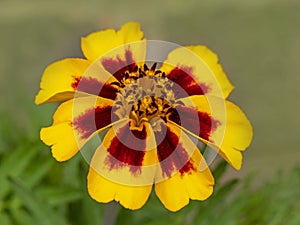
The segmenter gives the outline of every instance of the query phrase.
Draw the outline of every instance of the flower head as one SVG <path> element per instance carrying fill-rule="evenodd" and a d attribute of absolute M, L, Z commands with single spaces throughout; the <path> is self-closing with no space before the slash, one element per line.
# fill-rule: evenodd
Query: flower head
<path fill-rule="evenodd" d="M 91 139 L 102 137 L 92 156 L 88 178 L 88 189 L 91 197 L 100 202 L 119 201 L 125 208 L 138 209 L 145 204 L 154 185 L 156 194 L 167 209 L 176 211 L 188 204 L 189 200 L 206 200 L 213 192 L 214 180 L 203 154 L 206 145 L 220 155 L 237 170 L 241 167 L 242 159 L 241 152 L 249 146 L 252 138 L 252 127 L 243 112 L 234 104 L 226 100 L 233 88 L 218 61 L 217 56 L 205 46 L 189 46 L 183 47 L 170 43 L 159 41 L 148 41 L 144 39 L 139 24 L 131 22 L 123 25 L 119 31 L 109 29 L 93 33 L 82 39 L 82 48 L 85 58 L 69 58 L 53 63 L 45 69 L 41 83 L 41 89 L 36 97 L 36 105 L 51 102 L 62 102 L 53 116 L 53 123 L 50 127 L 42 128 L 40 135 L 43 142 L 52 148 L 53 157 L 60 161 L 69 160 Z"/>

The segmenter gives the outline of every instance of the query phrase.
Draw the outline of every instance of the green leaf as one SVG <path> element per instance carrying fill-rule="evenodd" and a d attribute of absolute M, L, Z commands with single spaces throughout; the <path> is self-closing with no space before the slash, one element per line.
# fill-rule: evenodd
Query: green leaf
<path fill-rule="evenodd" d="M 8 213 L 2 212 L 0 210 L 0 225 L 11 225 L 12 223 L 12 222 L 8 215 L 6 214 Z"/>
<path fill-rule="evenodd" d="M 298 213 L 299 209 L 297 210 L 295 210 L 293 214 L 291 216 L 289 223 L 289 225 L 299 225 L 300 223 L 300 214 Z"/>
<path fill-rule="evenodd" d="M 82 198 L 82 194 L 81 190 L 72 188 L 73 187 L 51 187 L 47 186 L 45 187 L 40 189 L 36 191 L 37 196 L 41 197 L 41 199 L 45 199 L 49 205 L 54 206 L 56 206 L 64 204 L 68 204 L 68 203 L 76 201 Z"/>
<path fill-rule="evenodd" d="M 51 169 L 54 163 L 54 162 L 51 158 L 33 163 L 27 169 L 23 176 L 22 176 L 24 181 L 29 188 L 33 187 L 39 183 L 49 172 Z"/>
<path fill-rule="evenodd" d="M 62 171 L 62 175 L 61 182 L 66 186 L 72 187 L 75 188 L 80 188 L 81 182 L 81 180 L 77 178 L 81 177 L 80 176 L 81 164 L 82 160 L 83 162 L 81 154 L 76 154 L 72 159 L 68 160 L 68 162 L 63 164 Z"/>
<path fill-rule="evenodd" d="M 218 188 L 220 189 L 216 191 L 214 197 L 213 195 L 212 201 L 220 201 L 220 200 L 225 198 L 229 193 L 230 192 L 235 188 L 239 181 L 238 179 L 233 179 L 229 181 L 222 185 L 222 187 Z"/>
<path fill-rule="evenodd" d="M 16 221 L 18 225 L 32 225 L 37 224 L 37 220 L 36 222 L 33 217 L 27 212 L 23 209 L 19 208 L 14 208 L 12 209 L 11 210 L 12 218 Z"/>
<path fill-rule="evenodd" d="M 212 222 L 212 220 L 216 219 L 215 214 L 217 214 L 219 219 L 224 213 L 221 208 L 224 207 L 223 203 L 225 202 L 226 198 L 236 185 L 237 185 L 238 181 L 239 180 L 235 179 L 230 181 L 229 181 L 221 186 L 218 190 L 216 190 L 212 196 L 207 200 L 203 202 L 202 202 L 201 206 L 198 207 L 198 212 L 195 217 L 196 224 L 205 224 L 209 223 L 218 225 L 219 223 L 218 221 Z M 225 220 L 219 220 L 224 224 L 225 224 Z M 221 214 L 220 214 L 216 211 L 219 210 Z"/>
<path fill-rule="evenodd" d="M 34 157 L 38 152 L 36 148 L 31 146 L 29 144 L 20 146 L 9 155 L 6 157 L 2 158 L 0 168 L 0 181 L 1 185 L 0 194 L 0 199 L 4 199 L 3 198 L 8 192 L 10 188 L 8 183 L 6 179 L 9 176 L 17 176 L 21 174 L 31 162 Z"/>
<path fill-rule="evenodd" d="M 159 218 L 153 218 L 153 220 L 150 220 L 141 224 L 141 225 L 163 225 L 161 224 L 168 225 L 166 224 L 174 225 L 178 225 L 176 224 L 180 225 L 178 223 L 174 223 L 174 221 L 169 217 L 163 217 Z M 139 225 L 140 225 L 140 224 L 136 224 Z"/>
<path fill-rule="evenodd" d="M 98 225 L 103 223 L 104 208 L 105 204 L 101 204 L 97 202 L 92 199 L 87 195 L 83 198 L 81 212 L 80 216 L 83 221 L 82 225 L 83 224 L 92 225 Z"/>
<path fill-rule="evenodd" d="M 9 181 L 11 185 L 11 186 L 23 202 L 24 204 L 32 214 L 39 225 L 66 225 L 67 223 L 65 219 L 58 214 L 44 201 L 43 201 L 36 196 L 34 192 L 30 191 L 19 179 L 11 177 L 9 177 Z"/>
<path fill-rule="evenodd" d="M 217 181 L 222 177 L 225 172 L 228 165 L 228 164 L 225 160 L 221 160 L 223 161 L 220 161 L 216 167 L 212 172 L 215 179 Z"/>

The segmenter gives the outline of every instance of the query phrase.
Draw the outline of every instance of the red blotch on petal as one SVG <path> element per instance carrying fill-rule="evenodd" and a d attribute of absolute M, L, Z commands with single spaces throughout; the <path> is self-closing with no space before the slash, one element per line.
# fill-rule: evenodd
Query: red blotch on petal
<path fill-rule="evenodd" d="M 202 138 L 208 140 L 212 131 L 213 131 L 220 125 L 219 121 L 215 120 L 207 113 L 203 112 L 199 112 L 196 110 L 192 108 L 179 105 L 172 110 L 172 111 L 168 119 L 183 127 Z"/>
<path fill-rule="evenodd" d="M 81 133 L 81 138 L 84 139 L 88 138 L 91 134 L 100 129 L 112 123 L 112 116 L 111 111 L 112 107 L 108 106 L 106 107 L 98 107 L 94 109 L 90 109 L 85 112 L 76 118 L 74 119 L 73 124 L 74 128 Z"/>
<path fill-rule="evenodd" d="M 135 70 L 136 66 L 136 64 L 133 58 L 132 53 L 130 50 L 126 50 L 125 55 L 125 60 L 121 59 L 118 55 L 116 58 L 110 58 L 104 59 L 102 60 L 102 64 L 107 71 L 114 75 L 115 78 L 119 81 L 121 81 L 125 72 L 131 72 Z"/>
<path fill-rule="evenodd" d="M 117 95 L 118 89 L 113 86 L 109 84 L 103 83 L 94 78 L 76 77 L 75 76 L 74 81 L 71 85 L 74 89 L 75 90 L 83 92 L 100 96 L 106 98 L 114 100 L 115 99 Z"/>
<path fill-rule="evenodd" d="M 202 95 L 208 92 L 209 92 L 210 88 L 208 85 L 204 84 L 200 84 L 196 82 L 193 78 L 193 69 L 189 67 L 181 67 L 183 68 L 175 67 L 168 75 L 167 73 L 167 78 L 171 80 L 180 86 L 182 89 L 179 88 L 175 86 L 173 86 L 173 92 L 175 93 L 175 97 L 178 98 L 186 97 L 192 95 Z"/>
<path fill-rule="evenodd" d="M 134 130 L 130 130 L 130 125 L 126 124 L 125 126 L 118 131 L 117 136 L 113 138 L 111 143 L 108 149 L 109 155 L 106 159 L 106 162 L 110 169 L 116 169 L 121 168 L 125 166 L 129 166 L 130 170 L 133 174 L 137 174 L 141 173 L 141 168 L 145 154 L 146 146 L 146 140 L 147 134 L 145 126 L 144 126 L 142 131 Z"/>
<path fill-rule="evenodd" d="M 156 131 L 155 133 L 156 139 L 159 139 L 159 136 L 163 135 L 165 132 L 165 137 L 163 140 L 157 147 L 158 160 L 159 160 L 163 175 L 163 176 L 170 177 L 173 173 L 178 171 L 183 175 L 184 173 L 188 173 L 190 170 L 194 170 L 193 164 L 190 163 L 190 157 L 186 151 L 179 142 L 179 137 L 174 133 L 167 127 L 163 125 L 162 126 L 162 131 Z"/>
<path fill-rule="evenodd" d="M 196 169 L 193 164 L 192 161 L 192 159 L 186 163 L 179 171 L 182 177 L 184 174 L 188 174 L 192 172 L 192 171 L 196 171 Z"/>

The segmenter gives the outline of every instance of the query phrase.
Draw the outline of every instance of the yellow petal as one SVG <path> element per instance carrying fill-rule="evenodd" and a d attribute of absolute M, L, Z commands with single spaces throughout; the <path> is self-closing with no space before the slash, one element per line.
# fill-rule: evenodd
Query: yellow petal
<path fill-rule="evenodd" d="M 239 169 L 241 168 L 242 157 L 240 151 L 244 151 L 250 144 L 252 140 L 253 136 L 253 130 L 251 124 L 245 115 L 240 108 L 231 102 L 227 101 L 226 103 L 227 115 L 226 130 L 224 136 L 223 142 L 221 146 L 221 152 L 227 160 L 234 168 Z"/>
<path fill-rule="evenodd" d="M 155 143 L 151 138 L 151 132 L 149 124 L 145 124 L 143 130 L 139 131 L 138 130 L 130 131 L 128 120 L 112 126 L 107 133 L 104 138 L 101 145 L 97 149 L 92 159 L 90 166 L 102 176 L 114 182 L 129 186 L 144 186 L 152 184 L 154 180 L 155 173 L 157 166 Z"/>
<path fill-rule="evenodd" d="M 155 191 L 160 200 L 167 209 L 174 212 L 180 210 L 185 206 L 189 204 L 189 199 L 196 200 L 205 200 L 210 197 L 213 192 L 213 180 L 212 176 L 209 172 L 203 171 L 201 172 L 197 171 L 182 177 L 180 174 L 177 174 L 167 180 L 163 181 L 159 183 L 155 184 Z"/>
<path fill-rule="evenodd" d="M 101 120 L 101 114 L 97 115 L 95 109 L 99 108 L 103 108 L 111 106 L 113 102 L 110 100 L 94 96 L 90 96 L 86 97 L 83 97 L 66 101 L 59 106 L 53 117 L 53 122 L 52 126 L 46 128 L 42 128 L 40 135 L 41 139 L 46 145 L 51 146 L 52 153 L 54 158 L 59 161 L 64 161 L 69 159 L 77 153 L 78 151 L 89 139 L 97 130 L 100 127 L 96 125 L 95 118 L 98 120 Z M 79 121 L 87 112 L 91 112 L 92 114 L 86 116 L 90 116 L 85 121 Z M 95 123 L 90 125 L 88 122 Z"/>
<path fill-rule="evenodd" d="M 78 145 L 75 138 L 73 133 L 73 129 L 70 123 L 64 122 L 66 123 L 59 123 L 61 124 L 51 126 L 46 128 L 42 128 L 40 133 L 40 137 L 43 142 L 48 146 L 52 146 L 51 149 L 53 157 L 58 161 L 65 161 L 73 157 L 78 151 Z"/>
<path fill-rule="evenodd" d="M 143 146 L 138 140 L 130 139 L 130 146 L 126 143 L 126 139 L 120 138 L 127 134 L 119 132 L 125 126 L 129 124 L 126 120 L 125 122 L 119 123 L 108 131 L 103 140 L 103 142 L 96 151 L 91 162 L 88 177 L 88 190 L 91 197 L 97 201 L 106 203 L 115 200 L 125 207 L 133 210 L 141 208 L 146 202 L 151 192 L 156 165 L 153 160 L 155 159 L 156 150 L 148 150 L 144 155 L 141 151 L 142 149 L 135 150 L 130 148 L 137 148 L 137 146 Z M 121 146 L 123 144 L 127 146 L 130 150 L 125 153 L 131 153 L 126 156 L 121 152 L 119 152 L 120 158 L 116 155 L 110 155 L 110 147 L 115 147 L 117 151 L 122 151 L 127 150 Z M 111 146 L 113 142 L 116 143 L 114 139 L 119 137 L 122 144 Z M 128 162 L 140 164 L 140 156 L 142 156 L 142 165 L 129 165 Z M 112 165 L 111 157 L 114 157 L 116 164 Z M 118 161 L 124 159 L 124 162 Z M 146 141 L 144 145 L 148 145 Z M 146 132 L 149 132 L 148 127 Z M 135 160 L 130 160 L 131 157 Z"/>
<path fill-rule="evenodd" d="M 204 112 L 210 115 L 212 119 L 217 120 L 219 123 L 216 129 L 211 132 L 209 140 L 202 140 L 211 146 L 214 150 L 215 150 L 236 169 L 240 169 L 242 164 L 242 156 L 241 151 L 244 151 L 250 144 L 253 136 L 253 132 L 251 124 L 241 109 L 233 103 L 217 97 L 213 96 L 205 95 L 207 96 L 192 96 L 180 100 L 187 106 L 195 107 L 199 112 Z"/>
<path fill-rule="evenodd" d="M 172 75 L 177 76 L 170 80 L 173 80 L 186 91 L 188 95 L 199 95 L 201 91 L 205 94 L 210 94 L 224 98 L 226 98 L 229 94 L 232 91 L 233 87 L 227 78 L 220 64 L 218 64 L 218 59 L 216 55 L 205 46 L 188 46 L 178 48 L 170 52 L 161 69 L 162 71 L 166 72 L 168 78 Z M 175 69 L 179 69 L 182 71 L 179 73 L 173 74 Z M 176 79 L 181 73 L 185 78 Z M 185 77 L 189 75 L 189 80 Z M 200 88 L 200 90 L 195 90 Z"/>
<path fill-rule="evenodd" d="M 83 52 L 87 59 L 93 61 L 115 48 L 128 43 L 142 40 L 143 36 L 143 32 L 140 29 L 140 24 L 133 22 L 129 22 L 124 24 L 118 32 L 112 29 L 109 29 L 102 31 L 95 32 L 90 34 L 86 37 L 82 38 L 81 46 Z"/>
<path fill-rule="evenodd" d="M 134 210 L 141 208 L 146 202 L 150 194 L 152 189 L 152 185 L 142 186 L 130 186 L 117 183 L 109 180 L 102 176 L 94 170 L 90 168 L 88 176 L 88 191 L 91 197 L 95 200 L 99 202 L 106 203 L 114 200 L 118 202 L 126 208 Z"/>
<path fill-rule="evenodd" d="M 109 84 L 111 82 L 115 82 L 117 81 L 110 73 L 105 70 L 101 64 L 97 63 L 92 64 L 88 61 L 83 59 L 76 59 L 68 58 L 63 60 L 55 62 L 47 67 L 44 72 L 40 86 L 41 86 L 41 89 L 36 97 L 35 102 L 37 104 L 41 104 L 51 102 L 56 102 L 68 100 L 75 97 L 78 97 L 90 94 L 110 99 L 115 99 L 117 90 L 118 89 Z"/>
<path fill-rule="evenodd" d="M 88 61 L 83 59 L 67 58 L 68 59 L 61 60 L 49 65 L 45 70 L 43 74 L 40 86 L 40 90 L 35 99 L 35 104 L 41 104 L 51 102 L 64 101 L 73 98 L 75 90 L 72 86 L 76 79 L 82 76 L 89 66 L 90 64 Z"/>
<path fill-rule="evenodd" d="M 155 184 L 155 191 L 157 195 L 165 207 L 171 211 L 177 211 L 179 210 L 188 204 L 190 199 L 195 200 L 205 200 L 212 194 L 213 190 L 214 181 L 213 177 L 200 152 L 193 142 L 187 136 L 184 132 L 181 135 L 181 143 L 183 147 L 189 150 L 194 150 L 193 154 L 189 162 L 192 168 L 187 168 L 183 167 L 182 170 L 177 173 L 170 178 L 164 180 Z M 173 130 L 180 129 L 173 126 Z"/>
<path fill-rule="evenodd" d="M 128 22 L 124 24 L 118 32 L 117 30 L 117 35 L 123 42 L 124 43 L 128 43 L 132 42 L 139 41 L 142 39 L 144 34 L 143 33 L 140 29 L 140 24 L 136 22 Z"/>
<path fill-rule="evenodd" d="M 231 92 L 234 88 L 228 79 L 221 65 L 218 61 L 218 57 L 215 53 L 205 46 L 197 45 L 199 46 L 185 46 L 200 57 L 207 65 L 212 71 L 218 82 L 222 90 L 224 98 L 227 98 Z"/>
<path fill-rule="evenodd" d="M 57 109 L 53 116 L 53 124 L 57 124 L 63 122 L 74 122 L 73 120 L 84 113 L 85 112 L 90 109 L 94 109 L 98 107 L 106 107 L 110 106 L 110 108 L 113 104 L 113 101 L 109 99 L 102 98 L 102 97 L 95 96 L 89 95 L 91 96 L 88 96 L 72 99 L 61 104 L 60 105 Z M 95 116 L 91 119 L 95 119 Z"/>
<path fill-rule="evenodd" d="M 169 123 L 161 122 L 159 126 L 160 126 L 159 130 L 154 130 L 157 146 L 157 156 L 159 163 L 156 174 L 155 178 L 155 182 L 159 182 L 168 178 L 179 172 L 183 172 L 186 171 L 181 169 L 184 168 L 188 170 L 193 168 L 184 167 L 189 161 L 194 152 L 199 150 L 194 143 L 187 139 L 186 135 L 181 129 L 174 125 Z"/>

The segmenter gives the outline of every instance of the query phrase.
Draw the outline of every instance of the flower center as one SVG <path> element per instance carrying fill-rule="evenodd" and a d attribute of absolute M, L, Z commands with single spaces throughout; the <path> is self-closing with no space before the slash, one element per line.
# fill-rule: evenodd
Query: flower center
<path fill-rule="evenodd" d="M 138 101 L 133 105 L 130 113 L 129 118 L 132 119 L 133 123 L 131 124 L 132 128 L 137 128 L 141 127 L 142 122 L 151 122 L 154 127 L 155 125 L 155 120 L 151 120 L 155 118 L 160 118 L 164 120 L 166 123 L 166 120 L 172 108 L 172 105 L 165 99 L 159 97 L 151 96 L 146 96 Z"/>
<path fill-rule="evenodd" d="M 149 122 L 153 127 L 157 121 L 152 119 L 157 118 L 162 118 L 165 122 L 173 107 L 173 103 L 175 103 L 175 97 L 172 89 L 173 83 L 166 77 L 164 72 L 156 69 L 156 63 L 154 63 L 150 70 L 146 64 L 140 67 L 136 66 L 123 72 L 122 78 L 118 84 L 119 90 L 115 104 L 117 108 L 116 113 L 121 117 L 128 117 L 132 120 L 131 129 L 136 129 L 140 130 L 143 126 L 143 122 Z"/>

